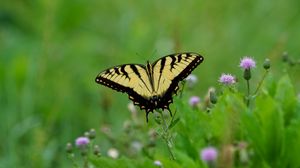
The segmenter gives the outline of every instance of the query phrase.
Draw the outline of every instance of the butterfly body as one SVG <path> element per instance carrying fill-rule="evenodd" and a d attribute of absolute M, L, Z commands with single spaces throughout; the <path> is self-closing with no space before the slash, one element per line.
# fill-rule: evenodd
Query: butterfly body
<path fill-rule="evenodd" d="M 200 55 L 196 53 L 179 53 L 165 56 L 151 64 L 152 63 L 147 62 L 146 66 L 139 64 L 126 64 L 113 67 L 106 70 L 102 72 L 96 77 L 95 81 L 100 84 L 121 92 L 126 92 L 135 105 L 138 105 L 142 110 L 146 110 L 146 118 L 148 122 L 148 113 L 156 109 L 169 109 L 169 105 L 173 102 L 172 96 L 177 92 L 179 82 L 185 78 L 202 62 L 204 58 Z"/>

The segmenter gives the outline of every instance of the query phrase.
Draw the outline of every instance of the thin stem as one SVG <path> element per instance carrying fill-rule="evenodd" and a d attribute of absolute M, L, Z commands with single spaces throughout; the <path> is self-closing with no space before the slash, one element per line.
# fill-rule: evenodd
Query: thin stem
<path fill-rule="evenodd" d="M 170 127 L 173 122 L 177 112 L 177 110 L 175 110 L 175 111 L 168 126 L 168 129 Z"/>
<path fill-rule="evenodd" d="M 186 82 L 184 80 L 182 83 L 182 89 L 181 89 L 179 97 L 182 98 L 183 92 L 185 85 Z"/>
<path fill-rule="evenodd" d="M 83 167 L 86 168 L 90 167 L 88 165 L 88 161 L 87 156 L 84 156 L 84 163 Z"/>
<path fill-rule="evenodd" d="M 250 84 L 248 79 L 247 81 L 247 107 L 249 107 L 250 101 Z"/>
<path fill-rule="evenodd" d="M 254 95 L 256 95 L 258 91 L 261 87 L 263 82 L 269 71 L 270 70 L 266 70 L 262 78 L 259 82 L 257 87 L 254 93 Z"/>
<path fill-rule="evenodd" d="M 163 115 L 163 112 L 160 112 L 162 120 L 163 120 L 163 132 L 162 137 L 165 141 L 167 145 L 168 150 L 172 160 L 175 160 L 175 158 L 171 148 L 171 144 L 172 144 L 171 140 L 169 136 L 168 128 L 169 128 Z"/>

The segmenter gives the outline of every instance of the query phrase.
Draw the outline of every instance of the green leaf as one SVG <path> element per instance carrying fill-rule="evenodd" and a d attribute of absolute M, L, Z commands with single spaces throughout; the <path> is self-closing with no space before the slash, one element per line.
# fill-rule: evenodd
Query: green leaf
<path fill-rule="evenodd" d="M 151 160 L 145 158 L 141 159 L 130 159 L 126 157 L 122 157 L 118 159 L 113 159 L 108 157 L 104 157 L 96 158 L 93 157 L 89 159 L 95 167 L 100 168 L 117 168 L 115 167 L 122 168 L 137 168 L 141 167 L 146 168 L 155 168 L 158 166 L 155 166 Z"/>
<path fill-rule="evenodd" d="M 275 97 L 278 102 L 280 103 L 280 107 L 281 107 L 284 113 L 285 125 L 288 125 L 290 121 L 296 114 L 295 107 L 296 109 L 297 99 L 296 94 L 294 88 L 288 75 L 285 75 L 280 79 L 278 83 Z"/>
<path fill-rule="evenodd" d="M 173 119 L 172 121 L 168 127 L 170 130 L 172 128 L 179 122 L 180 118 L 176 118 L 173 122 Z"/>
<path fill-rule="evenodd" d="M 180 164 L 182 168 L 199 168 L 199 166 L 195 161 L 195 160 L 199 160 L 199 156 L 197 159 L 196 157 L 194 161 L 193 158 L 190 157 L 181 151 L 177 151 L 175 152 L 176 156 L 177 162 L 179 162 L 179 164 Z"/>
<path fill-rule="evenodd" d="M 286 138 L 284 144 L 284 154 L 282 159 L 282 163 L 281 167 L 300 167 L 299 153 L 300 149 L 300 122 L 299 118 L 292 120 L 290 125 L 289 126 L 286 130 L 285 135 Z"/>
<path fill-rule="evenodd" d="M 278 167 L 278 166 L 282 152 L 284 135 L 284 123 L 283 119 L 282 112 L 278 107 L 276 101 L 266 94 L 262 94 L 257 97 L 255 102 L 256 106 L 253 112 L 248 111 L 246 117 L 244 114 L 244 118 L 243 122 L 246 130 L 253 146 L 254 147 L 259 159 L 257 161 L 265 160 L 271 167 Z"/>

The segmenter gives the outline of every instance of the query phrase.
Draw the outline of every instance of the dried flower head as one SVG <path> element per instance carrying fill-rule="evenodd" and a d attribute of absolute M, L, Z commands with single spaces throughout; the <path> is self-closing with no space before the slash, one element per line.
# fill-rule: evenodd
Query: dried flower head
<path fill-rule="evenodd" d="M 119 151 L 118 150 L 114 148 L 110 148 L 107 152 L 107 155 L 112 158 L 115 159 L 117 159 L 119 155 Z"/>
<path fill-rule="evenodd" d="M 235 78 L 235 77 L 230 74 L 222 74 L 220 78 L 219 77 L 219 82 L 226 85 L 231 85 L 235 83 L 236 83 Z"/>
<path fill-rule="evenodd" d="M 248 69 L 255 68 L 256 67 L 256 63 L 252 58 L 245 56 L 247 57 L 242 58 L 240 63 L 240 67 L 245 70 Z"/>

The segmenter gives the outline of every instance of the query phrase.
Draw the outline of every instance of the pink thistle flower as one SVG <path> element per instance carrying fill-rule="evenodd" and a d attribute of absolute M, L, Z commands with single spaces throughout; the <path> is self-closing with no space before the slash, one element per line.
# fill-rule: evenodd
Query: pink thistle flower
<path fill-rule="evenodd" d="M 235 78 L 235 77 L 230 74 L 222 74 L 220 78 L 219 77 L 219 82 L 226 85 L 230 85 L 236 83 Z"/>
<path fill-rule="evenodd" d="M 216 160 L 218 155 L 218 153 L 216 149 L 217 148 L 212 147 L 208 147 L 203 149 L 202 148 L 200 156 L 202 161 L 207 162 L 212 162 Z"/>
<path fill-rule="evenodd" d="M 197 96 L 192 96 L 189 100 L 189 102 L 190 106 L 195 107 L 200 103 L 200 98 Z"/>
<path fill-rule="evenodd" d="M 247 69 L 255 68 L 256 67 L 256 63 L 252 58 L 245 56 L 247 57 L 245 57 L 242 59 L 241 60 L 240 65 L 239 65 L 242 69 L 246 70 Z"/>
<path fill-rule="evenodd" d="M 90 142 L 88 138 L 86 137 L 79 137 L 77 138 L 75 143 L 77 147 L 81 148 L 87 146 L 89 143 Z"/>

